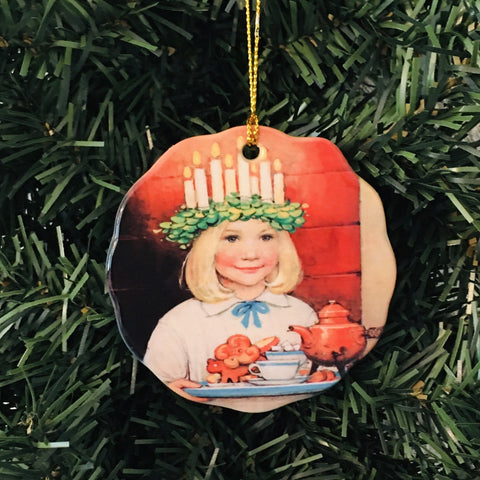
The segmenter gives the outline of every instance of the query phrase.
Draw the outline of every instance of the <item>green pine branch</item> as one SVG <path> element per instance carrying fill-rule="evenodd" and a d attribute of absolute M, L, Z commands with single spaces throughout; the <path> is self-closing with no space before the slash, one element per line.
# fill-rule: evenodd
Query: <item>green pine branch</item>
<path fill-rule="evenodd" d="M 230 479 L 478 479 L 480 331 L 478 316 L 479 160 L 480 124 L 479 5 L 473 0 L 407 1 L 264 1 L 261 28 L 258 114 L 262 123 L 294 135 L 327 137 L 340 147 L 354 169 L 378 190 L 384 202 L 390 237 L 398 262 L 398 281 L 385 332 L 373 351 L 334 388 L 314 398 L 267 413 L 251 415 L 193 404 L 176 397 L 131 357 L 117 330 L 112 305 L 105 291 L 105 259 L 117 208 L 124 194 L 165 149 L 184 138 L 244 124 L 249 110 L 243 4 L 234 0 L 96 1 L 16 1 L 0 2 L 0 423 L 0 477 L 7 479 Z"/>

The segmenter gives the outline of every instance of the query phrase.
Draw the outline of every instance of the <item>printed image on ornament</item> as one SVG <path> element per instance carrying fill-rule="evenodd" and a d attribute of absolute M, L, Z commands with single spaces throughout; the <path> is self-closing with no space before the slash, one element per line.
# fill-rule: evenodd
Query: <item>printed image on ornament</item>
<path fill-rule="evenodd" d="M 259 155 L 250 161 L 243 156 L 245 127 L 236 127 L 220 133 L 187 139 L 170 148 L 128 192 L 119 210 L 108 258 L 108 282 L 121 334 L 129 348 L 157 377 L 176 393 L 191 400 L 249 412 L 266 411 L 315 395 L 336 384 L 345 372 L 375 345 L 384 325 L 395 281 L 395 261 L 386 232 L 383 208 L 377 193 L 352 171 L 339 149 L 322 138 L 296 138 L 267 127 L 259 127 Z"/>

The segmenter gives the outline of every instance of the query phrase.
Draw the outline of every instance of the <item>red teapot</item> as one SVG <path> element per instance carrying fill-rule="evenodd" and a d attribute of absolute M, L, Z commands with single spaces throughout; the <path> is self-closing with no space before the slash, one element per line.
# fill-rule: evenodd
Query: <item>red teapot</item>
<path fill-rule="evenodd" d="M 305 354 L 313 363 L 312 372 L 320 365 L 327 366 L 336 366 L 342 372 L 346 365 L 360 357 L 366 346 L 367 333 L 364 327 L 358 323 L 350 320 L 348 310 L 332 299 L 331 301 L 318 312 L 319 322 L 309 327 L 295 325 L 289 326 L 289 330 L 294 331 L 300 335 L 302 340 L 301 348 Z"/>

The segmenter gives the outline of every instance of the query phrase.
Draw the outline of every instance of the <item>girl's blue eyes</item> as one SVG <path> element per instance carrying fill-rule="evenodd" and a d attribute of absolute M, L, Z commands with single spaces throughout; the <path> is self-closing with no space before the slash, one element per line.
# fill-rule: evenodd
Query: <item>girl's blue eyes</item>
<path fill-rule="evenodd" d="M 241 239 L 239 235 L 226 235 L 228 236 L 224 237 L 225 240 L 230 243 L 233 243 Z M 265 234 L 260 236 L 261 240 L 267 242 L 273 239 L 275 237 L 271 234 Z"/>

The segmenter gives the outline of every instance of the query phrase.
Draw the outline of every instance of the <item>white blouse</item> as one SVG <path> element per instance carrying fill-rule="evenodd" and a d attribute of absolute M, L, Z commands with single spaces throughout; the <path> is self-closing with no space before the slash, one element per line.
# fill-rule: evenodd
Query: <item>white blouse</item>
<path fill-rule="evenodd" d="M 217 346 L 226 342 L 229 337 L 235 334 L 242 334 L 247 336 L 253 344 L 260 340 L 275 335 L 279 338 L 281 343 L 286 341 L 299 349 L 300 339 L 298 334 L 287 329 L 291 325 L 311 326 L 318 321 L 313 309 L 302 301 L 292 296 L 275 294 L 266 290 L 254 300 L 265 302 L 269 309 L 268 313 L 259 313 L 260 327 L 255 325 L 253 317 L 249 316 L 248 327 L 244 326 L 247 319 L 242 323 L 243 317 L 234 315 L 231 311 L 242 301 L 236 298 L 217 303 L 205 303 L 194 298 L 186 300 L 169 311 L 160 319 L 149 340 L 144 359 L 145 364 L 162 382 L 169 382 L 183 377 L 197 382 L 205 381 L 208 374 L 206 367 L 208 358 L 214 358 L 214 351 Z"/>

